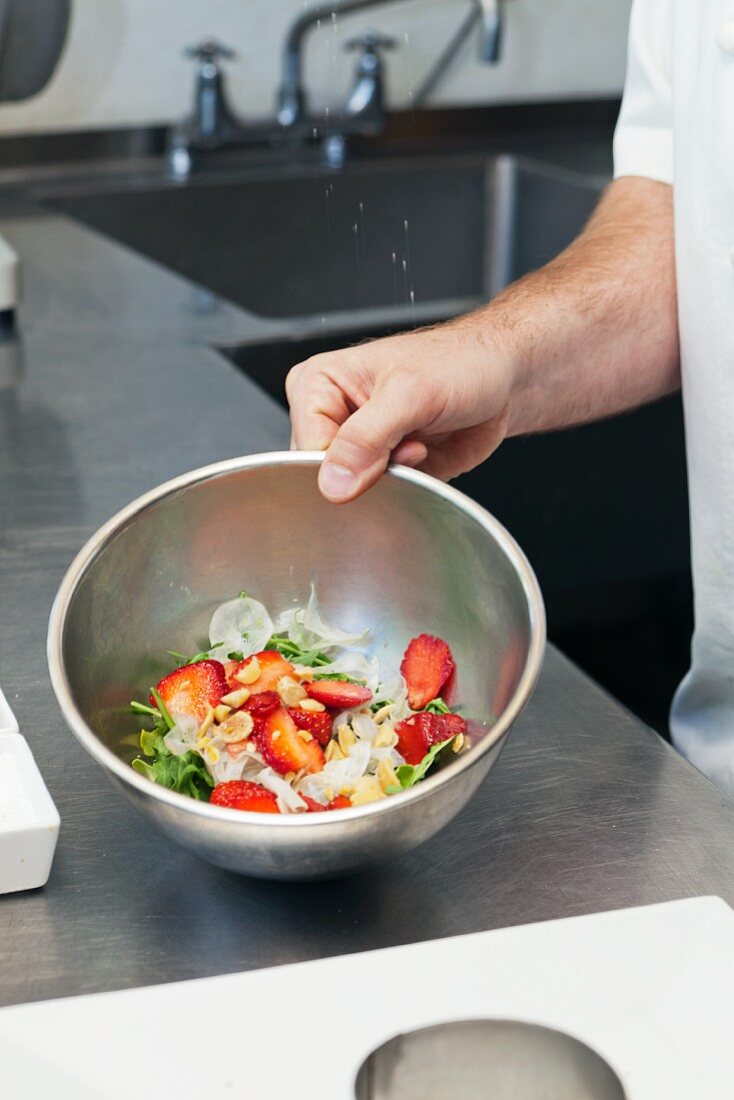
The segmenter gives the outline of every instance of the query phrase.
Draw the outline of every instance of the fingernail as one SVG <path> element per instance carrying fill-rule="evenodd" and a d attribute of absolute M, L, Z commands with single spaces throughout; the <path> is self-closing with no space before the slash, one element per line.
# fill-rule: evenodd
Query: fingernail
<path fill-rule="evenodd" d="M 356 484 L 356 477 L 348 468 L 326 461 L 321 468 L 319 478 L 319 486 L 323 494 L 330 500 L 335 502 L 345 499 L 352 494 Z"/>

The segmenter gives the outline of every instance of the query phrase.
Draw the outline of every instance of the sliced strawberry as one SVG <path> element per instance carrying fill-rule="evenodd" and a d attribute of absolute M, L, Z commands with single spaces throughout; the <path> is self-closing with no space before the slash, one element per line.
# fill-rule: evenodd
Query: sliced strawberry
<path fill-rule="evenodd" d="M 157 691 L 171 714 L 187 714 L 202 722 L 209 708 L 217 706 L 223 695 L 228 691 L 223 665 L 215 660 L 207 660 L 183 666 L 175 670 L 159 681 Z M 155 698 L 151 694 L 150 701 L 151 705 L 156 706 Z"/>
<path fill-rule="evenodd" d="M 315 739 L 306 742 L 299 734 L 297 727 L 286 708 L 282 707 L 268 714 L 259 722 L 253 734 L 253 738 L 258 749 L 268 765 L 281 774 L 305 770 L 310 773 L 319 771 L 324 767 L 325 761 L 323 750 Z"/>
<path fill-rule="evenodd" d="M 441 689 L 453 673 L 455 666 L 449 647 L 444 641 L 431 635 L 423 634 L 411 640 L 406 650 L 400 668 L 408 690 L 408 701 L 412 709 L 420 710 L 433 699 L 439 696 Z"/>
<path fill-rule="evenodd" d="M 215 805 L 245 811 L 268 813 L 279 813 L 276 795 L 259 784 L 244 780 L 234 780 L 218 784 L 211 793 L 210 802 Z"/>
<path fill-rule="evenodd" d="M 277 693 L 268 691 L 251 695 L 239 709 L 250 713 L 254 723 L 252 733 L 246 738 L 241 741 L 231 742 L 225 746 L 230 756 L 236 757 L 244 750 L 250 737 L 255 738 L 258 731 L 262 731 L 265 717 L 277 709 L 282 705 L 280 698 Z"/>
<path fill-rule="evenodd" d="M 343 681 L 325 679 L 317 681 L 309 682 L 303 684 L 308 696 L 320 702 L 326 706 L 339 709 L 346 709 L 358 706 L 368 702 L 372 697 L 372 693 L 364 686 Z"/>
<path fill-rule="evenodd" d="M 462 716 L 454 714 L 437 714 L 421 712 L 395 725 L 395 731 L 398 737 L 397 748 L 408 764 L 415 765 L 419 764 L 432 745 L 437 744 L 466 731 L 466 721 Z"/>
<path fill-rule="evenodd" d="M 339 809 L 350 808 L 352 805 L 351 800 L 347 797 L 343 795 L 338 795 L 327 805 L 326 809 L 330 811 Z"/>
<path fill-rule="evenodd" d="M 327 710 L 316 712 L 306 711 L 299 707 L 288 708 L 288 712 L 298 728 L 308 730 L 322 747 L 326 747 L 331 739 L 332 729 L 332 716 Z"/>
<path fill-rule="evenodd" d="M 314 799 L 302 793 L 300 796 L 304 801 L 308 808 L 308 812 L 321 812 L 341 809 L 350 808 L 352 804 L 349 798 L 342 795 L 338 795 L 325 806 Z"/>
<path fill-rule="evenodd" d="M 301 792 L 300 796 L 307 806 L 307 812 L 321 812 L 325 811 L 327 807 L 324 806 L 316 800 L 302 793 Z"/>
<path fill-rule="evenodd" d="M 244 686 L 242 682 L 236 679 L 237 674 L 243 671 L 256 657 L 260 668 L 260 674 L 254 682 L 246 685 L 253 694 L 276 690 L 278 682 L 283 676 L 289 676 L 298 681 L 294 666 L 275 650 L 266 650 L 258 653 L 240 662 L 236 662 L 228 674 L 228 680 L 231 690 L 235 690 Z"/>
<path fill-rule="evenodd" d="M 254 719 L 264 717 L 280 707 L 282 705 L 279 695 L 273 691 L 264 691 L 251 694 L 244 704 L 242 708 L 252 714 Z"/>

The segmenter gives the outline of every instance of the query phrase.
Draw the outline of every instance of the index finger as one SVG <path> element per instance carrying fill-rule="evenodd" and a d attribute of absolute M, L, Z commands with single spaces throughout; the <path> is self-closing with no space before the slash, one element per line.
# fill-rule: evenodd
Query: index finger
<path fill-rule="evenodd" d="M 303 364 L 293 368 L 286 380 L 286 390 L 292 426 L 291 445 L 293 449 L 314 450 L 326 450 L 342 424 L 346 421 L 351 411 L 341 390 L 333 381 L 317 370 L 303 369 Z"/>

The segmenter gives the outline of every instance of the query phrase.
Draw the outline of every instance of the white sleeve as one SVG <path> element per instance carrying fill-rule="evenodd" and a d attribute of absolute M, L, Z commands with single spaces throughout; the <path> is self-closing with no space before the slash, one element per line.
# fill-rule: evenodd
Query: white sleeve
<path fill-rule="evenodd" d="M 672 58 L 672 31 L 674 0 L 634 0 L 631 16 L 627 75 L 621 111 L 614 139 L 614 177 L 634 175 L 646 177 L 673 184 L 673 129 L 671 64 Z"/>

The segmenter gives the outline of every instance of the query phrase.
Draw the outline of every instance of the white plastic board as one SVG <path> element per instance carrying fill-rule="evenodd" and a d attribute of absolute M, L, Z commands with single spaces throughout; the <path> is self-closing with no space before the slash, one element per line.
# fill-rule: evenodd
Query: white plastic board
<path fill-rule="evenodd" d="M 643 908 L 569 919 L 228 976 L 0 1009 L 0 1095 L 25 1100 L 51 1095 L 57 1100 L 155 1100 L 169 1096 L 189 1100 L 236 1097 L 311 1100 L 353 1100 L 353 1079 L 365 1055 L 398 1032 L 453 1019 L 488 1016 L 524 1019 L 560 1028 L 586 1041 L 612 1063 L 633 1100 L 730 1100 L 734 1095 L 734 912 L 719 898 L 700 898 Z"/>
<path fill-rule="evenodd" d="M 60 822 L 58 813 L 26 741 L 20 732 L 14 715 L 0 687 L 0 895 L 40 887 L 48 880 L 58 837 Z"/>

